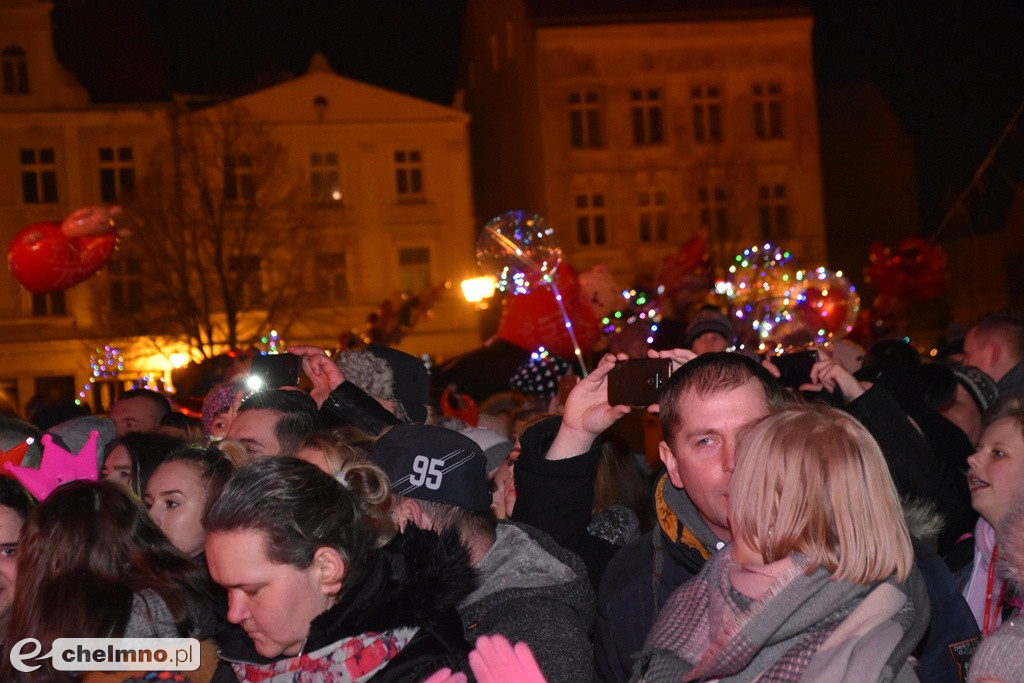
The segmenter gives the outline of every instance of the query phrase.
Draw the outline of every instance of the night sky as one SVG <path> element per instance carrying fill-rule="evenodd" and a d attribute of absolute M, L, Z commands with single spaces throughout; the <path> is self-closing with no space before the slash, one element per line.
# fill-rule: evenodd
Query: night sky
<path fill-rule="evenodd" d="M 240 94 L 304 72 L 314 51 L 322 51 L 338 73 L 443 104 L 450 104 L 456 83 L 463 0 L 56 0 L 54 19 L 55 45 L 59 56 L 99 102 L 163 99 L 171 92 Z M 923 225 L 936 224 L 945 204 L 962 189 L 1024 97 L 1024 2 L 888 0 L 884 3 L 855 0 L 808 0 L 816 19 L 814 49 L 819 81 L 851 77 L 872 78 L 917 143 Z"/>

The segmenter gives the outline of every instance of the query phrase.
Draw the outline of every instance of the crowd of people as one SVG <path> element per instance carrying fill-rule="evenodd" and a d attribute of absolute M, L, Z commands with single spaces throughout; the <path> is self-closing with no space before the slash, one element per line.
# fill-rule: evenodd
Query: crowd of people
<path fill-rule="evenodd" d="M 905 340 L 881 340 L 865 351 L 848 342 L 819 347 L 807 377 L 783 382 L 779 359 L 733 351 L 729 319 L 709 309 L 694 318 L 679 347 L 644 350 L 672 370 L 653 405 L 611 404 L 608 385 L 628 354 L 607 352 L 582 379 L 562 360 L 538 357 L 501 382 L 492 367 L 479 367 L 469 392 L 448 374 L 440 387 L 421 360 L 388 347 L 338 351 L 293 346 L 305 376 L 304 387 L 261 387 L 236 377 L 209 390 L 200 416 L 185 415 L 160 393 L 141 388 L 121 393 L 105 417 L 42 412 L 30 423 L 5 415 L 0 423 L 0 448 L 26 450 L 0 483 L 0 681 L 135 681 L 156 673 L 58 670 L 52 659 L 5 656 L 31 638 L 47 653 L 58 638 L 197 638 L 200 664 L 173 681 L 551 681 L 1024 681 L 1024 317 L 1010 311 L 985 315 L 939 357 L 922 357 Z M 74 477 L 58 463 L 94 456 L 96 469 Z"/>

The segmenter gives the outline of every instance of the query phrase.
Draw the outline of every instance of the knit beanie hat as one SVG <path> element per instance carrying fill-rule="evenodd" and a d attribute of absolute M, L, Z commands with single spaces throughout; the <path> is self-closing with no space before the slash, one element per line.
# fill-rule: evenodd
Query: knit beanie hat
<path fill-rule="evenodd" d="M 366 350 L 386 362 L 391 370 L 393 378 L 392 394 L 408 421 L 420 424 L 424 423 L 428 417 L 430 374 L 422 360 L 412 355 L 391 347 L 381 346 L 369 346 Z"/>
<path fill-rule="evenodd" d="M 970 661 L 968 681 L 973 682 L 988 679 L 1010 683 L 1024 681 L 1024 659 L 1021 655 L 1024 650 L 1024 615 L 1019 611 L 1014 617 L 1004 621 L 996 631 L 984 638 Z M 998 530 L 999 556 L 997 565 L 1000 575 L 1020 587 L 1024 579 L 1024 500 L 1015 503 L 1002 519 Z"/>
<path fill-rule="evenodd" d="M 966 389 L 982 414 L 993 404 L 998 397 L 998 390 L 994 380 L 981 370 L 970 366 L 956 365 L 951 368 L 959 384 Z"/>
<path fill-rule="evenodd" d="M 244 391 L 244 385 L 238 381 L 229 381 L 214 386 L 207 394 L 204 399 L 201 412 L 202 428 L 204 434 L 209 435 L 216 416 L 226 410 L 230 409 L 237 397 L 239 392 Z"/>
<path fill-rule="evenodd" d="M 540 356 L 536 355 L 519 367 L 510 379 L 509 386 L 515 391 L 540 398 L 547 402 L 557 394 L 559 381 L 571 371 L 572 367 L 569 362 L 559 357 L 551 355 Z"/>
<path fill-rule="evenodd" d="M 976 683 L 983 680 L 992 680 L 1007 683 L 1017 683 L 1024 680 L 1024 659 L 1021 655 L 1024 650 L 1024 616 L 1019 615 L 1004 622 L 997 630 L 983 639 L 971 659 L 968 671 L 968 683 Z"/>
<path fill-rule="evenodd" d="M 734 337 L 733 329 L 729 318 L 718 310 L 706 308 L 698 312 L 686 330 L 685 343 L 687 348 L 691 347 L 695 340 L 703 334 L 711 332 L 718 334 L 731 343 Z"/>

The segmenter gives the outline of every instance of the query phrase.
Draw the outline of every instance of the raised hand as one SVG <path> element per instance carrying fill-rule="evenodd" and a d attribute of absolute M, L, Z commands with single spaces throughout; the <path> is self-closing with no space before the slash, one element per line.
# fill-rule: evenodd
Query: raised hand
<path fill-rule="evenodd" d="M 344 374 L 336 364 L 322 349 L 306 346 L 297 346 L 288 348 L 289 352 L 302 357 L 302 367 L 304 372 L 314 385 L 310 394 L 319 408 L 331 392 L 346 380 Z"/>
<path fill-rule="evenodd" d="M 579 381 L 567 397 L 563 413 L 562 424 L 548 452 L 547 459 L 555 460 L 571 457 L 587 451 L 598 436 L 630 411 L 629 406 L 619 405 L 615 406 L 609 405 L 607 391 L 607 376 L 618 360 L 624 360 L 628 357 L 624 354 L 615 355 L 607 354 L 601 360 L 596 368 L 585 378 Z"/>

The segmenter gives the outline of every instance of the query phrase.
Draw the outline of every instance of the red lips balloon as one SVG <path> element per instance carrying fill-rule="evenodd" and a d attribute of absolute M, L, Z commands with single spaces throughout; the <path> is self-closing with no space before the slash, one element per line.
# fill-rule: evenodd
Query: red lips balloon
<path fill-rule="evenodd" d="M 50 221 L 30 225 L 17 234 L 9 247 L 8 260 L 9 269 L 19 283 L 32 293 L 41 294 L 62 291 L 87 279 L 105 265 L 116 246 L 118 236 L 110 218 L 113 212 L 100 207 L 89 207 L 74 212 L 61 223 Z"/>

